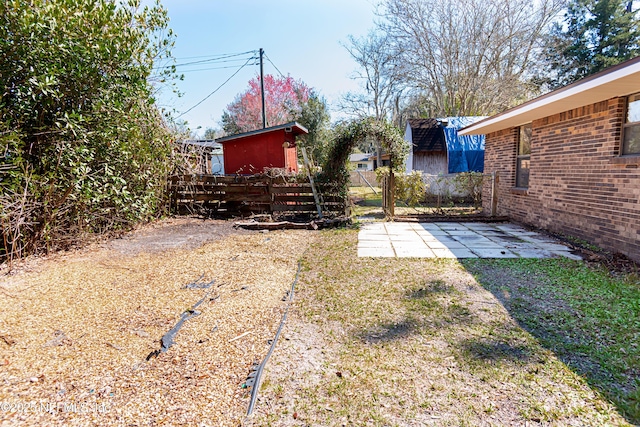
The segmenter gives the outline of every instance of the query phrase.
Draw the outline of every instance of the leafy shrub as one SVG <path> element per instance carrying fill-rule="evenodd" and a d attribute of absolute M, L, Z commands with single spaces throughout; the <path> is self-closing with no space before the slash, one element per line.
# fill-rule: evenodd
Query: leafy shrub
<path fill-rule="evenodd" d="M 10 257 L 68 246 L 83 234 L 104 232 L 127 227 L 135 222 L 149 219 L 162 211 L 167 177 L 172 168 L 171 135 L 154 103 L 151 79 L 161 82 L 172 76 L 172 68 L 153 76 L 154 61 L 168 56 L 172 44 L 170 31 L 166 33 L 168 18 L 165 10 L 158 4 L 140 10 L 138 1 L 130 0 L 121 4 L 107 0 L 8 0 L 0 4 L 0 157 L 0 223 L 2 227 L 1 256 Z"/>
<path fill-rule="evenodd" d="M 415 170 L 408 174 L 400 174 L 396 175 L 395 184 L 395 192 L 397 200 L 401 200 L 409 206 L 414 207 L 420 204 L 425 198 L 426 190 L 426 186 L 422 178 L 422 172 Z"/>
<path fill-rule="evenodd" d="M 407 174 L 398 173 L 394 175 L 395 183 L 395 199 L 403 202 L 407 205 L 413 207 L 417 206 L 425 199 L 426 191 L 426 185 L 422 178 L 422 172 L 413 170 L 411 173 Z M 389 175 L 390 171 L 389 167 L 380 167 L 375 171 L 378 182 L 382 182 L 384 177 Z"/>
<path fill-rule="evenodd" d="M 454 184 L 458 192 L 468 195 L 473 198 L 474 205 L 477 209 L 482 203 L 482 190 L 484 179 L 484 174 L 480 172 L 464 172 L 456 175 L 454 179 Z"/>

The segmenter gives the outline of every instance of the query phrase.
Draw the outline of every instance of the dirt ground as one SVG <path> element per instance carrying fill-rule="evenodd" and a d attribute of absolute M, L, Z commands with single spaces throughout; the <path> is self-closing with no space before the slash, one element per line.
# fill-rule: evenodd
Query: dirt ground
<path fill-rule="evenodd" d="M 495 297 L 456 260 L 385 259 L 357 258 L 357 229 L 261 232 L 234 230 L 231 222 L 193 219 L 171 219 L 142 228 L 122 238 L 98 243 L 85 249 L 27 261 L 0 277 L 0 426 L 160 426 L 492 426 L 630 426 L 616 408 L 518 324 Z M 253 364 L 262 361 L 279 325 L 300 260 L 301 271 L 286 325 L 265 371 L 255 412 L 246 418 L 250 392 L 244 386 Z M 161 338 L 185 316 L 186 320 L 169 348 L 161 352 Z"/>
<path fill-rule="evenodd" d="M 389 259 L 356 258 L 357 230 L 331 230 L 322 233 L 311 245 L 303 260 L 303 271 L 283 340 L 268 365 L 259 406 L 246 426 L 512 426 L 630 426 L 611 403 L 529 333 L 522 329 L 497 298 L 480 284 L 461 263 L 454 260 Z M 506 279 L 518 281 L 507 271 L 501 271 Z"/>
<path fill-rule="evenodd" d="M 295 276 L 298 261 L 312 237 L 307 231 L 281 231 L 265 233 L 234 230 L 230 222 L 192 219 L 172 219 L 144 227 L 122 238 L 96 244 L 88 248 L 24 262 L 0 279 L 0 426 L 50 425 L 170 425 L 233 426 L 242 423 L 248 403 L 248 390 L 243 387 L 253 363 L 261 361 L 268 350 L 286 304 L 283 300 Z M 175 336 L 173 345 L 161 352 L 161 338 L 179 322 L 183 314 L 188 318 Z"/>

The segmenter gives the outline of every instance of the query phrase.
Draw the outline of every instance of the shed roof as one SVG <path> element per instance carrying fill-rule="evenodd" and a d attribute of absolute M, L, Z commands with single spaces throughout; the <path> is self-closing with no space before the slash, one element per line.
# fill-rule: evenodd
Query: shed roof
<path fill-rule="evenodd" d="M 427 119 L 409 119 L 408 123 L 411 129 L 413 152 L 436 151 L 446 151 L 447 149 L 443 131 L 441 127 L 441 123 L 436 119 L 431 118 Z"/>
<path fill-rule="evenodd" d="M 616 97 L 629 95 L 640 91 L 640 56 L 610 68 L 527 102 L 464 128 L 457 132 L 462 135 L 486 134 L 504 129 L 520 126 L 529 122 L 583 106 L 607 100 Z"/>
<path fill-rule="evenodd" d="M 215 140 L 215 142 L 219 143 L 223 143 L 248 137 L 272 132 L 284 130 L 286 132 L 288 131 L 292 133 L 296 136 L 302 134 L 308 134 L 308 130 L 303 126 L 296 122 L 290 122 L 283 124 L 279 125 L 247 132 L 239 134 L 226 136 Z"/>
<path fill-rule="evenodd" d="M 221 148 L 221 145 L 212 139 L 185 139 L 178 142 L 184 145 L 189 145 L 201 147 L 207 149 L 211 149 L 215 150 L 216 149 Z"/>

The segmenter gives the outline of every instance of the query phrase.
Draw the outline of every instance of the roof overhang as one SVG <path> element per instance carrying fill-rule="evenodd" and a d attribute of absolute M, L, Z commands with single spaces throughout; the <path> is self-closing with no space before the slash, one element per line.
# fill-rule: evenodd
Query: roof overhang
<path fill-rule="evenodd" d="M 218 143 L 223 143 L 252 136 L 268 133 L 279 131 L 283 131 L 287 133 L 291 133 L 295 136 L 302 134 L 309 134 L 308 130 L 303 126 L 296 122 L 291 122 L 284 124 L 275 126 L 234 135 L 224 137 L 214 140 Z"/>
<path fill-rule="evenodd" d="M 457 131 L 461 135 L 485 134 L 523 125 L 532 121 L 584 106 L 607 100 L 612 98 L 629 95 L 640 91 L 640 56 L 567 86 L 539 97 L 499 114 L 473 124 Z"/>

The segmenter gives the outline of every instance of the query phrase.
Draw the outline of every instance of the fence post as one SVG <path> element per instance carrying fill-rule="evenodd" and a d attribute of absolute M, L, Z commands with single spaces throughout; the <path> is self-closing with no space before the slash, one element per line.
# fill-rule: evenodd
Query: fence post
<path fill-rule="evenodd" d="M 384 215 L 391 218 L 394 216 L 395 198 L 395 178 L 392 170 L 388 175 L 383 175 L 383 187 L 382 195 L 383 197 L 382 204 Z"/>
<path fill-rule="evenodd" d="M 304 162 L 307 173 L 308 178 L 310 182 L 315 203 L 316 203 L 317 211 L 319 219 L 322 219 L 323 215 L 322 214 L 322 208 L 319 197 L 310 168 L 310 164 L 305 147 L 301 145 L 301 149 L 303 156 Z"/>
<path fill-rule="evenodd" d="M 497 216 L 498 198 L 498 191 L 499 175 L 499 171 L 493 171 L 491 177 L 492 175 L 491 188 L 491 216 Z"/>
<path fill-rule="evenodd" d="M 391 218 L 393 218 L 395 214 L 395 177 L 392 169 L 391 168 L 389 178 L 390 176 L 389 202 L 390 200 L 389 213 Z"/>
<path fill-rule="evenodd" d="M 274 211 L 274 206 L 275 194 L 273 188 L 273 178 L 270 177 L 268 180 L 267 191 L 270 200 L 269 205 L 269 211 L 272 215 Z"/>

